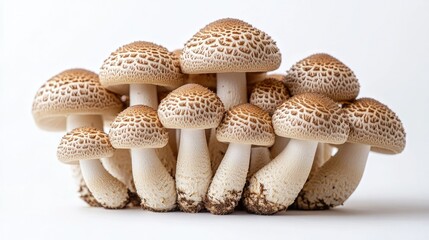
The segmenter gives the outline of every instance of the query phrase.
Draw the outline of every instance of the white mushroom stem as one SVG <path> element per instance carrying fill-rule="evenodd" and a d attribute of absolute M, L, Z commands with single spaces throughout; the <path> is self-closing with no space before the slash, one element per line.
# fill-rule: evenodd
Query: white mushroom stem
<path fill-rule="evenodd" d="M 125 185 L 108 173 L 104 168 L 99 160 L 95 158 L 95 160 L 80 161 L 80 169 L 85 183 L 92 194 L 98 202 L 107 208 L 120 208 L 124 207 L 128 199 L 128 191 Z M 81 115 L 75 114 L 67 117 L 67 132 L 79 127 L 94 127 L 103 130 L 103 121 L 101 115 Z"/>
<path fill-rule="evenodd" d="M 275 143 L 273 145 L 270 149 L 271 157 L 274 158 L 278 156 L 286 147 L 289 142 L 290 139 L 288 138 L 281 137 L 277 135 L 276 135 L 275 139 Z"/>
<path fill-rule="evenodd" d="M 181 129 L 180 145 L 177 162 L 176 175 L 176 184 L 178 196 L 178 202 L 181 209 L 188 212 L 197 212 L 201 210 L 203 206 L 203 200 L 206 194 L 212 175 L 211 166 L 208 149 L 205 136 L 205 129 Z"/>
<path fill-rule="evenodd" d="M 318 172 L 306 183 L 297 200 L 297 206 L 301 209 L 326 209 L 341 205 L 348 199 L 357 187 L 362 177 L 366 164 L 370 149 L 370 145 L 351 143 L 345 143 L 339 147 L 338 152 L 320 168 Z"/>
<path fill-rule="evenodd" d="M 251 148 L 251 144 L 230 143 L 223 159 L 219 166 L 210 186 L 207 194 L 208 200 L 206 206 L 210 212 L 217 214 L 224 214 L 232 212 L 241 197 L 244 186 L 246 182 L 246 178 L 249 167 Z"/>
<path fill-rule="evenodd" d="M 318 143 L 317 149 L 316 150 L 315 157 L 313 163 L 312 168 L 309 175 L 309 180 L 328 160 L 331 158 L 332 154 L 332 148 L 326 143 Z"/>
<path fill-rule="evenodd" d="M 247 176 L 248 179 L 252 176 L 263 167 L 268 164 L 271 160 L 270 152 L 268 148 L 266 147 L 252 147 L 251 152 L 250 162 L 249 169 Z"/>
<path fill-rule="evenodd" d="M 175 207 L 176 199 L 175 184 L 173 179 L 159 159 L 154 148 L 135 148 L 131 150 L 132 162 L 133 176 L 137 192 L 142 201 L 141 203 L 143 208 L 154 211 L 167 211 L 171 210 Z"/>
<path fill-rule="evenodd" d="M 79 162 L 81 167 L 82 175 L 84 179 L 86 184 L 98 202 L 107 208 L 122 208 L 127 204 L 128 200 L 128 191 L 125 185 L 107 172 L 102 165 L 99 159 L 94 159 L 92 160 L 84 160 Z"/>
<path fill-rule="evenodd" d="M 250 211 L 263 214 L 271 214 L 285 209 L 292 204 L 306 181 L 312 165 L 317 146 L 317 142 L 313 141 L 307 141 L 295 139 L 291 139 L 285 149 L 274 159 L 264 167 L 257 172 L 250 180 L 245 201 L 246 206 Z"/>
<path fill-rule="evenodd" d="M 148 84 L 130 84 L 129 88 L 130 96 L 130 106 L 141 104 L 151 107 L 154 109 L 158 109 L 158 103 L 157 90 L 156 85 Z"/>
<path fill-rule="evenodd" d="M 246 77 L 246 73 L 217 73 L 217 94 L 223 103 L 226 111 L 232 107 L 247 102 L 247 92 Z"/>

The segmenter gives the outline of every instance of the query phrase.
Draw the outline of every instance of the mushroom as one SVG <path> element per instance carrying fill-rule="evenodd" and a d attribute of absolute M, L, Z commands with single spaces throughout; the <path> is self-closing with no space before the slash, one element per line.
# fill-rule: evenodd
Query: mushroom
<path fill-rule="evenodd" d="M 141 104 L 157 109 L 158 103 L 157 86 L 173 89 L 181 85 L 185 76 L 181 73 L 179 59 L 164 47 L 153 43 L 142 41 L 138 41 L 122 46 L 112 53 L 104 62 L 100 69 L 100 80 L 101 84 L 111 91 L 124 95 L 130 95 L 130 106 Z M 158 151 L 158 155 L 168 169 L 174 169 L 175 165 L 175 160 L 173 151 L 169 145 L 167 145 Z M 162 154 L 170 157 L 166 160 L 160 156 Z"/>
<path fill-rule="evenodd" d="M 156 112 L 153 108 L 142 105 L 136 105 L 129 107 L 119 114 L 111 125 L 109 136 L 110 140 L 115 148 L 124 149 L 130 149 L 132 158 L 132 168 L 133 176 L 138 195 L 141 199 L 141 206 L 145 209 L 153 211 L 169 211 L 175 208 L 176 197 L 174 180 L 163 165 L 157 155 L 154 149 L 164 147 L 168 142 L 168 135 L 160 122 Z"/>
<path fill-rule="evenodd" d="M 351 195 L 357 187 L 362 177 L 370 150 L 381 153 L 388 154 L 396 154 L 402 152 L 405 147 L 406 141 L 406 135 L 402 123 L 395 113 L 385 105 L 371 98 L 362 98 L 344 106 L 344 110 L 345 114 L 348 119 L 350 127 L 350 133 L 346 143 L 338 147 L 338 152 L 311 177 L 299 194 L 296 202 L 299 209 L 329 209 L 343 204 Z"/>
<path fill-rule="evenodd" d="M 324 142 L 336 144 L 340 144 L 346 141 L 349 130 L 348 125 L 343 117 L 341 108 L 332 100 L 322 95 L 311 93 L 304 93 L 306 94 L 297 95 L 287 100 L 279 106 L 273 115 L 273 126 L 276 134 L 281 136 L 290 138 L 288 145 L 278 156 L 252 176 L 244 195 L 244 203 L 247 210 L 254 213 L 261 214 L 273 214 L 279 211 L 285 210 L 294 201 L 307 179 L 313 162 L 314 156 L 318 142 Z"/>
<path fill-rule="evenodd" d="M 287 89 L 283 83 L 276 78 L 268 76 L 262 81 L 256 83 L 252 90 L 249 102 L 259 107 L 270 114 L 272 116 L 276 108 L 286 100 L 290 97 L 289 93 Z M 271 160 L 270 153 L 267 147 L 252 147 L 252 155 L 260 156 L 257 158 L 251 158 L 251 160 L 255 160 L 261 161 L 261 163 L 253 161 L 250 164 L 250 168 L 249 172 L 255 173 L 257 168 L 261 169 L 260 168 L 263 163 L 267 163 Z M 276 136 L 276 142 L 281 142 L 288 141 L 288 139 L 282 137 Z M 277 144 L 282 146 L 282 150 L 284 149 L 285 145 Z M 269 157 L 265 159 L 260 157 Z M 255 167 L 251 166 L 255 164 Z"/>
<path fill-rule="evenodd" d="M 105 122 L 114 118 L 114 116 L 122 110 L 123 105 L 118 97 L 101 86 L 99 80 L 98 75 L 90 71 L 83 69 L 68 69 L 54 76 L 39 88 L 34 99 L 32 107 L 32 114 L 36 124 L 40 128 L 47 131 L 70 131 L 78 127 L 91 126 L 103 128 L 103 119 Z M 86 186 L 80 171 L 79 165 L 73 165 L 71 168 L 79 186 L 79 194 L 81 198 L 91 206 L 99 206 Z"/>
<path fill-rule="evenodd" d="M 273 144 L 274 140 L 274 132 L 269 114 L 258 107 L 251 104 L 242 104 L 233 107 L 227 112 L 221 123 L 217 128 L 216 135 L 219 141 L 229 143 L 228 149 L 213 179 L 208 191 L 205 207 L 213 214 L 228 214 L 233 212 L 241 197 L 243 188 L 245 184 L 250 161 L 251 145 L 257 145 L 268 146 Z"/>
<path fill-rule="evenodd" d="M 211 167 L 207 144 L 205 136 L 205 129 L 215 128 L 219 125 L 224 113 L 224 107 L 220 99 L 212 92 L 208 89 L 200 85 L 194 84 L 186 84 L 171 92 L 167 97 L 162 100 L 158 110 L 158 114 L 161 122 L 166 128 L 181 129 L 180 140 L 180 146 L 178 154 L 176 173 L 176 186 L 177 190 L 179 207 L 186 212 L 199 212 L 203 207 L 203 200 L 206 194 L 212 175 Z"/>
<path fill-rule="evenodd" d="M 101 158 L 111 157 L 114 153 L 114 149 L 110 143 L 107 134 L 100 130 L 94 127 L 80 127 L 82 128 L 77 128 L 68 133 L 62 138 L 57 150 L 57 156 L 60 161 L 69 164 L 79 163 L 84 180 L 94 197 L 103 207 L 111 209 L 116 209 L 125 207 L 129 200 L 128 191 L 125 185 L 106 171 L 99 160 Z"/>

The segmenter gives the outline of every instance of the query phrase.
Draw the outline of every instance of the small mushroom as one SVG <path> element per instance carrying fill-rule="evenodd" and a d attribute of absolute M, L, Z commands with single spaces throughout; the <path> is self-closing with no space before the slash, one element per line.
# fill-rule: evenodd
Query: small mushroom
<path fill-rule="evenodd" d="M 75 164 L 79 162 L 83 177 L 89 189 L 96 199 L 103 207 L 111 209 L 116 209 L 125 207 L 129 200 L 128 191 L 125 185 L 106 171 L 99 160 L 100 158 L 111 157 L 114 153 L 114 149 L 110 143 L 107 134 L 96 128 L 90 127 L 84 127 L 80 128 L 77 128 L 68 133 L 62 138 L 57 150 L 57 156 L 60 161 L 69 164 Z"/>
<path fill-rule="evenodd" d="M 255 145 L 268 146 L 273 144 L 274 140 L 274 132 L 269 114 L 258 107 L 251 104 L 242 104 L 233 107 L 227 112 L 221 123 L 217 128 L 216 135 L 219 141 L 229 143 L 228 149 L 214 177 L 207 193 L 206 207 L 212 214 L 231 214 L 241 197 L 243 188 L 245 184 L 250 161 L 251 145 Z"/>
<path fill-rule="evenodd" d="M 344 111 L 350 125 L 350 133 L 346 143 L 339 146 L 338 152 L 314 174 L 305 185 L 298 197 L 296 202 L 299 209 L 329 209 L 343 204 L 351 195 L 357 187 L 362 177 L 370 150 L 381 153 L 390 154 L 396 154 L 402 152 L 405 147 L 406 141 L 406 135 L 402 123 L 395 113 L 385 105 L 371 98 L 362 98 L 345 105 Z"/>
<path fill-rule="evenodd" d="M 205 134 L 205 129 L 215 128 L 219 125 L 224 113 L 224 108 L 220 99 L 212 92 L 208 89 L 200 85 L 194 84 L 186 84 L 173 91 L 166 97 L 162 100 L 158 110 L 158 114 L 161 122 L 166 128 L 181 129 L 180 140 L 180 146 L 178 154 L 176 173 L 176 183 L 179 207 L 186 212 L 199 212 L 203 207 L 203 201 L 207 191 L 212 175 L 211 166 Z"/>
<path fill-rule="evenodd" d="M 307 179 L 313 162 L 314 156 L 318 142 L 324 142 L 336 144 L 340 144 L 346 141 L 349 129 L 348 125 L 342 116 L 342 110 L 334 101 L 322 95 L 311 93 L 297 95 L 287 100 L 277 108 L 273 116 L 273 126 L 276 134 L 281 136 L 291 138 L 285 149 L 275 158 L 268 164 L 252 176 L 244 195 L 244 203 L 247 210 L 254 213 L 261 214 L 273 214 L 279 211 L 285 210 L 294 201 Z"/>
<path fill-rule="evenodd" d="M 168 142 L 168 135 L 158 118 L 156 111 L 150 107 L 142 105 L 135 105 L 129 107 L 118 115 L 112 124 L 109 134 L 110 141 L 115 148 L 124 149 L 130 149 L 132 160 L 132 169 L 134 181 L 138 195 L 141 199 L 141 206 L 145 209 L 153 211 L 169 211 L 175 208 L 176 199 L 175 186 L 174 180 L 163 165 L 157 155 L 154 149 L 164 147 Z"/>

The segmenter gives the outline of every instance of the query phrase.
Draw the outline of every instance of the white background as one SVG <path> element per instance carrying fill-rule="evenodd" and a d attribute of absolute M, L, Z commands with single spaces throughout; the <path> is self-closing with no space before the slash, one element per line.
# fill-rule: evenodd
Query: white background
<path fill-rule="evenodd" d="M 165 237 L 179 239 L 261 238 L 374 239 L 429 239 L 429 161 L 428 157 L 429 139 L 428 115 L 429 25 L 429 1 L 325 1 L 194 1 L 165 2 L 161 1 L 54 1 L 43 0 L 31 1 L 13 0 L 0 3 L 1 14 L 0 139 L 0 239 L 82 239 L 92 237 L 97 239 Z M 68 167 L 59 163 L 54 155 L 62 133 L 44 132 L 36 128 L 31 115 L 31 103 L 37 89 L 52 76 L 67 68 L 81 67 L 97 71 L 106 57 L 119 46 L 137 40 L 153 41 L 172 50 L 181 47 L 191 36 L 208 23 L 223 17 L 240 18 L 271 35 L 281 49 L 283 60 L 278 72 L 283 73 L 295 62 L 313 53 L 326 52 L 340 59 L 354 70 L 361 84 L 360 96 L 373 97 L 390 106 L 401 118 L 407 131 L 407 147 L 401 155 L 389 156 L 371 153 L 363 179 L 358 189 L 344 206 L 331 211 L 317 212 L 290 211 L 279 215 L 268 217 L 239 213 L 229 216 L 214 216 L 207 214 L 193 214 L 174 213 L 158 214 L 135 210 L 112 211 L 87 207 L 77 198 Z"/>

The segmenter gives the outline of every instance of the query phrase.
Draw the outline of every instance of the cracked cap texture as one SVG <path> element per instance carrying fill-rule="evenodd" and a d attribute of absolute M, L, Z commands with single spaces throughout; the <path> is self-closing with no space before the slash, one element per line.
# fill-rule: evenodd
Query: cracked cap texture
<path fill-rule="evenodd" d="M 112 123 L 109 134 L 110 141 L 115 148 L 125 149 L 138 148 L 160 148 L 164 146 L 168 143 L 168 134 L 158 118 L 157 112 L 153 108 L 143 105 L 135 105 L 128 108 L 121 112 Z"/>
<path fill-rule="evenodd" d="M 214 128 L 218 126 L 223 116 L 225 110 L 223 104 L 217 95 L 208 89 L 198 84 L 186 84 L 173 91 L 166 97 L 162 100 L 158 108 L 158 114 L 161 122 L 166 128 L 181 129 L 185 128 L 202 129 Z"/>
<path fill-rule="evenodd" d="M 274 41 L 264 32 L 243 21 L 237 19 L 228 18 L 218 20 L 209 24 L 203 28 L 188 41 L 183 48 L 180 62 L 182 71 L 189 74 L 211 73 L 234 72 L 265 72 L 275 70 L 280 66 L 281 60 L 281 55 L 279 50 Z"/>
<path fill-rule="evenodd" d="M 265 111 L 272 115 L 277 107 L 287 99 L 290 97 L 287 89 L 283 83 L 275 78 L 268 77 L 262 81 L 257 83 L 252 90 L 249 101 L 250 103 L 259 107 Z"/>
<path fill-rule="evenodd" d="M 358 95 L 360 87 L 358 80 L 351 69 L 337 59 L 327 54 L 321 53 L 312 55 L 296 63 L 287 73 L 287 77 L 285 83 L 292 95 L 295 95 L 308 92 L 317 93 L 325 95 L 336 101 L 346 101 L 355 99 Z"/>
<path fill-rule="evenodd" d="M 81 127 L 73 130 L 64 135 L 57 149 L 57 157 L 61 162 L 71 164 L 83 160 L 89 160 L 103 158 L 107 158 L 113 156 L 115 150 L 112 146 L 110 142 L 107 134 L 102 131 L 95 128 L 89 127 Z"/>
<path fill-rule="evenodd" d="M 180 69 L 180 65 L 178 57 L 164 47 L 153 43 L 142 41 L 137 41 L 121 47 L 112 53 L 104 62 L 100 70 L 100 81 L 102 85 L 115 92 L 126 93 L 129 84 L 149 84 L 172 87 L 176 87 L 182 84 L 184 77 Z"/>
<path fill-rule="evenodd" d="M 377 152 L 388 154 L 396 154 L 402 152 L 406 144 L 406 134 L 401 121 L 395 113 L 385 105 L 376 100 L 369 98 L 361 98 L 349 104 L 345 104 L 344 111 L 349 122 L 350 126 L 350 133 L 347 141 L 353 143 L 367 144 L 372 146 L 371 150 Z"/>
<path fill-rule="evenodd" d="M 66 119 L 68 115 L 75 114 L 102 115 L 110 118 L 122 110 L 123 104 L 117 96 L 100 85 L 98 75 L 90 71 L 83 69 L 71 69 L 62 72 L 50 79 L 43 85 L 39 88 L 33 101 L 32 109 L 32 113 L 37 126 L 44 130 L 53 131 L 64 131 L 66 128 Z"/>
<path fill-rule="evenodd" d="M 340 144 L 346 141 L 349 131 L 349 126 L 344 115 L 342 110 L 339 105 L 329 98 L 323 95 L 312 93 L 305 93 L 291 97 L 279 106 L 273 115 L 273 126 L 276 134 L 283 137 L 305 140 L 310 140 L 334 144 Z"/>
<path fill-rule="evenodd" d="M 258 107 L 251 104 L 242 104 L 234 107 L 227 111 L 221 123 L 216 130 L 216 137 L 221 142 L 227 142 L 265 146 L 271 146 L 274 142 L 275 136 L 270 115 L 266 112 Z"/>

